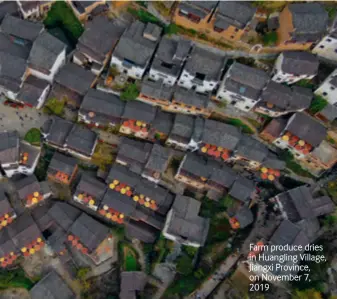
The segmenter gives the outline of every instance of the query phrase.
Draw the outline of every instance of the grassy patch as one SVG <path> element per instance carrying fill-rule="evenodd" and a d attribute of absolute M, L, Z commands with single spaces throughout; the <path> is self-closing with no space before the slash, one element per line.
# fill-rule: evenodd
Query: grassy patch
<path fill-rule="evenodd" d="M 24 140 L 28 142 L 33 145 L 40 145 L 41 141 L 41 134 L 40 130 L 36 128 L 31 128 L 26 134 L 24 138 Z"/>
<path fill-rule="evenodd" d="M 47 114 L 53 114 L 58 116 L 62 116 L 64 113 L 64 108 L 66 100 L 65 99 L 59 100 L 55 98 L 52 98 L 48 99 L 43 109 L 43 111 Z"/>
<path fill-rule="evenodd" d="M 176 34 L 178 33 L 179 29 L 177 25 L 173 23 L 171 24 L 169 24 L 165 29 L 165 34 L 169 35 Z"/>
<path fill-rule="evenodd" d="M 295 161 L 292 155 L 289 151 L 284 151 L 281 156 L 281 160 L 282 158 L 286 163 L 286 167 L 291 170 L 296 174 L 300 176 L 311 178 L 314 178 L 309 172 L 304 169 L 296 162 Z"/>
<path fill-rule="evenodd" d="M 321 96 L 317 95 L 315 95 L 308 110 L 311 114 L 315 114 L 320 111 L 324 109 L 328 103 L 328 101 Z"/>
<path fill-rule="evenodd" d="M 27 277 L 22 269 L 18 269 L 20 270 L 13 270 L 9 271 L 3 270 L 0 273 L 0 290 L 2 290 L 10 288 L 20 288 L 31 289 L 33 285 L 33 282 Z"/>
<path fill-rule="evenodd" d="M 92 163 L 98 166 L 101 170 L 105 171 L 109 165 L 111 165 L 115 158 L 113 148 L 112 146 L 108 144 L 103 142 L 99 142 L 96 146 L 94 153 L 92 157 Z"/>
<path fill-rule="evenodd" d="M 122 266 L 124 271 L 139 271 L 140 269 L 140 265 L 138 264 L 137 257 L 138 259 L 136 251 L 129 245 L 123 242 L 119 244 L 121 245 L 120 246 L 121 252 L 120 252 L 122 256 Z"/>
<path fill-rule="evenodd" d="M 53 28 L 58 27 L 62 28 L 73 41 L 77 41 L 84 31 L 84 29 L 82 25 L 75 15 L 72 9 L 63 1 L 56 1 L 52 6 L 46 17 L 44 21 L 44 25 L 48 28 Z"/>
<path fill-rule="evenodd" d="M 254 132 L 249 126 L 244 123 L 239 119 L 233 118 L 230 118 L 223 120 L 228 124 L 241 128 L 243 133 L 249 134 L 253 134 Z"/>
<path fill-rule="evenodd" d="M 270 32 L 266 33 L 263 37 L 263 44 L 266 46 L 274 46 L 276 43 L 278 38 L 277 33 L 278 32 Z"/>

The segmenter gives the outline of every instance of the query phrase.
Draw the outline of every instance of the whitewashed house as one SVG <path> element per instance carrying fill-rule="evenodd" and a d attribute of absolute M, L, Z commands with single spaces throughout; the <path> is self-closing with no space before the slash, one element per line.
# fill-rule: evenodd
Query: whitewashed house
<path fill-rule="evenodd" d="M 217 88 L 220 79 L 225 66 L 226 60 L 225 56 L 214 52 L 209 51 L 199 47 L 194 47 L 187 61 L 178 81 L 178 85 L 186 88 L 187 89 L 193 89 L 201 93 L 205 93 L 210 92 Z"/>
<path fill-rule="evenodd" d="M 117 68 L 119 72 L 123 73 L 132 78 L 137 79 L 141 79 L 145 72 L 154 53 L 160 38 L 162 29 L 160 27 L 150 23 L 145 24 L 139 21 L 136 21 L 124 32 L 113 52 L 111 59 L 110 66 Z"/>
<path fill-rule="evenodd" d="M 21 13 L 24 19 L 31 19 L 38 18 L 40 15 L 40 1 L 22 1 L 16 0 L 17 3 Z"/>
<path fill-rule="evenodd" d="M 298 51 L 288 51 L 280 54 L 277 59 L 274 66 L 272 80 L 279 83 L 283 83 L 292 84 L 303 79 L 310 80 L 315 77 L 318 71 L 319 63 L 318 58 L 314 55 L 308 52 Z"/>
<path fill-rule="evenodd" d="M 244 111 L 248 111 L 252 109 L 257 102 L 261 93 L 263 89 L 269 81 L 269 76 L 265 71 L 254 68 L 241 64 L 237 62 L 234 62 L 227 72 L 224 78 L 219 87 L 216 97 L 220 102 L 224 102 L 236 108 Z"/>
<path fill-rule="evenodd" d="M 37 38 L 34 42 L 28 58 L 28 65 L 30 73 L 36 77 L 47 81 L 51 83 L 53 80 L 56 74 L 65 63 L 66 59 L 66 45 L 58 39 L 47 32 L 43 31 Z"/>
<path fill-rule="evenodd" d="M 337 103 L 337 69 L 331 73 L 321 84 L 315 91 L 314 93 L 323 97 L 331 104 L 333 105 Z"/>
<path fill-rule="evenodd" d="M 157 50 L 153 61 L 151 67 L 149 76 L 151 79 L 156 81 L 161 79 L 165 85 L 173 86 L 176 82 L 179 76 L 184 63 L 191 48 L 191 42 L 184 40 L 176 40 L 172 38 L 166 36 L 162 38 L 162 39 Z"/>

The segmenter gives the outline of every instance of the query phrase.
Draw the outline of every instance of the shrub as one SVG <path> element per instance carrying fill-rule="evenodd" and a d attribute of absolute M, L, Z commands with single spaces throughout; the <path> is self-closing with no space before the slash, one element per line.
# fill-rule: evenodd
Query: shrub
<path fill-rule="evenodd" d="M 177 265 L 176 270 L 180 273 L 184 275 L 188 275 L 188 274 L 192 273 L 193 269 L 194 268 L 192 263 L 193 261 L 191 257 L 187 255 L 183 255 L 177 259 Z"/>
<path fill-rule="evenodd" d="M 86 275 L 87 275 L 90 270 L 90 268 L 86 267 L 82 267 L 84 268 L 79 268 L 77 271 L 76 275 L 77 279 L 84 280 Z"/>
<path fill-rule="evenodd" d="M 121 93 L 120 98 L 125 101 L 130 100 L 134 100 L 138 97 L 139 93 L 139 90 L 136 84 L 134 83 L 132 83 L 128 85 L 125 90 Z"/>
<path fill-rule="evenodd" d="M 266 33 L 263 37 L 263 42 L 265 46 L 274 46 L 276 44 L 278 37 L 276 32 L 268 32 L 270 33 Z"/>
<path fill-rule="evenodd" d="M 313 100 L 312 100 L 311 104 L 309 108 L 309 112 L 312 114 L 315 114 L 320 111 L 324 109 L 328 103 L 326 99 L 325 100 L 322 96 L 316 95 L 315 95 Z"/>
<path fill-rule="evenodd" d="M 62 116 L 64 111 L 65 101 L 65 99 L 59 100 L 55 98 L 49 98 L 47 102 L 44 107 L 44 112 L 48 114 L 54 114 L 58 116 Z"/>
<path fill-rule="evenodd" d="M 24 140 L 28 142 L 33 145 L 40 145 L 41 139 L 41 134 L 40 130 L 36 128 L 31 128 L 26 134 L 24 138 Z"/>
<path fill-rule="evenodd" d="M 179 33 L 178 32 L 178 26 L 175 24 L 172 23 L 168 25 L 165 29 L 165 34 L 170 35 Z"/>

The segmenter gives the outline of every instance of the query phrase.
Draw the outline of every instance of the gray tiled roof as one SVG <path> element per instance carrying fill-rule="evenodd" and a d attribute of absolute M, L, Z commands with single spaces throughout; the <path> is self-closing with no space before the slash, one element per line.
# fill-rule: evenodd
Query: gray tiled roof
<path fill-rule="evenodd" d="M 79 113 L 87 115 L 88 118 L 103 124 L 108 125 L 110 122 L 115 121 L 116 117 L 118 119 L 122 116 L 125 106 L 125 102 L 121 101 L 119 97 L 115 95 L 107 93 L 94 89 L 90 89 L 83 99 L 79 112 Z M 90 117 L 87 113 L 94 112 L 94 116 Z"/>
<path fill-rule="evenodd" d="M 95 75 L 92 72 L 72 63 L 68 63 L 62 67 L 55 77 L 55 81 L 59 84 L 81 95 L 85 95 L 91 86 L 95 79 Z"/>
<path fill-rule="evenodd" d="M 97 133 L 83 126 L 76 124 L 72 126 L 72 128 L 67 137 L 66 138 L 65 143 L 68 149 L 69 148 L 75 150 L 79 152 L 88 156 L 90 156 L 93 152 L 97 139 Z"/>
<path fill-rule="evenodd" d="M 158 231 L 154 229 L 150 226 L 142 222 L 129 220 L 125 225 L 125 233 L 127 238 L 131 240 L 133 239 L 137 239 L 145 243 L 154 243 L 157 238 L 158 232 Z"/>
<path fill-rule="evenodd" d="M 173 75 L 178 75 L 181 69 L 183 61 L 185 60 L 188 54 L 191 47 L 191 42 L 183 39 L 179 40 L 175 40 L 166 36 L 164 36 L 161 41 L 156 52 L 155 57 L 151 66 L 151 68 L 161 72 L 167 73 Z"/>
<path fill-rule="evenodd" d="M 139 176 L 131 171 L 126 167 L 122 165 L 116 163 L 114 164 L 113 164 L 111 168 L 108 176 L 106 180 L 106 183 L 110 183 L 115 179 L 124 184 L 126 184 L 132 188 L 134 188 L 139 184 L 140 180 L 140 176 Z"/>
<path fill-rule="evenodd" d="M 42 32 L 43 28 L 43 24 L 38 22 L 33 22 L 8 15 L 3 19 L 3 20 L 1 24 L 1 31 L 7 34 L 32 42 L 37 38 L 40 32 Z"/>
<path fill-rule="evenodd" d="M 18 10 L 19 10 L 16 2 L 12 1 L 4 1 L 0 3 L 0 23 L 7 14 L 12 15 L 18 15 Z"/>
<path fill-rule="evenodd" d="M 328 214 L 334 212 L 334 211 L 336 207 L 334 203 L 329 196 L 321 196 L 321 197 L 309 199 L 310 200 L 310 204 L 313 210 L 316 217 L 317 217 Z"/>
<path fill-rule="evenodd" d="M 118 192 L 108 189 L 104 196 L 101 205 L 102 208 L 105 205 L 127 216 L 132 216 L 135 211 L 136 207 L 136 202 L 134 201 L 129 197 Z"/>
<path fill-rule="evenodd" d="M 171 131 L 174 121 L 175 114 L 172 113 L 164 112 L 160 110 L 161 111 L 158 111 L 154 120 L 152 123 L 152 127 L 157 131 L 164 134 L 168 135 Z"/>
<path fill-rule="evenodd" d="M 93 197 L 97 205 L 102 199 L 106 191 L 106 186 L 105 184 L 94 177 L 93 177 L 83 174 L 76 188 L 75 195 L 77 195 L 81 193 L 85 193 Z"/>
<path fill-rule="evenodd" d="M 18 95 L 18 100 L 29 104 L 33 106 L 33 107 L 37 107 L 38 101 L 42 94 L 46 89 L 49 85 L 48 82 L 40 79 L 31 75 L 24 81 L 24 82 Z"/>
<path fill-rule="evenodd" d="M 137 298 L 137 292 L 143 291 L 145 287 L 147 280 L 147 275 L 143 272 L 137 271 L 133 271 L 131 272 L 122 272 L 121 275 L 121 290 L 119 296 L 120 299 L 130 299 Z"/>
<path fill-rule="evenodd" d="M 192 198 L 185 196 L 181 196 L 177 195 L 175 199 L 174 203 L 172 207 L 172 217 L 168 225 L 167 229 L 167 233 L 175 235 L 182 238 L 184 240 L 200 243 L 202 247 L 206 241 L 210 223 L 209 224 L 209 219 L 204 218 L 199 216 L 200 202 Z"/>
<path fill-rule="evenodd" d="M 209 180 L 218 184 L 226 188 L 230 188 L 232 186 L 238 175 L 233 169 L 228 166 L 224 165 L 220 168 L 216 169 L 212 172 L 210 177 Z"/>
<path fill-rule="evenodd" d="M 73 292 L 61 277 L 54 271 L 52 271 L 40 280 L 30 291 L 30 295 L 32 299 L 39 299 L 43 298 L 46 299 L 72 299 L 76 296 Z"/>
<path fill-rule="evenodd" d="M 197 176 L 202 177 L 209 177 L 212 173 L 214 169 L 213 164 L 208 162 L 208 160 L 201 156 L 196 155 L 191 153 L 188 153 L 185 157 L 183 162 L 182 162 L 180 170 L 189 172 L 190 173 Z"/>
<path fill-rule="evenodd" d="M 18 162 L 19 158 L 19 137 L 17 132 L 15 131 L 3 131 L 5 132 L 0 132 L 0 141 L 1 139 L 0 148 L 0 163 L 2 164 L 13 163 Z"/>
<path fill-rule="evenodd" d="M 187 139 L 189 139 L 192 137 L 195 118 L 192 116 L 180 114 L 176 114 L 175 117 L 172 129 L 170 133 L 170 139 L 172 135 Z"/>
<path fill-rule="evenodd" d="M 124 112 L 122 118 L 126 119 L 130 119 L 142 121 L 148 123 L 146 124 L 151 124 L 154 119 L 156 114 L 157 108 L 153 106 L 137 101 L 128 101 L 125 106 Z"/>
<path fill-rule="evenodd" d="M 122 60 L 125 59 L 131 61 L 140 66 L 144 66 L 148 63 L 154 52 L 157 45 L 158 41 L 152 41 L 144 37 L 143 34 L 146 28 L 145 24 L 139 21 L 135 21 L 124 33 L 120 39 L 112 55 L 115 56 Z"/>
<path fill-rule="evenodd" d="M 329 164 L 337 160 L 337 149 L 331 145 L 325 140 L 323 140 L 319 145 L 319 146 L 314 149 L 312 153 L 312 155 L 319 159 L 321 161 L 326 164 Z"/>
<path fill-rule="evenodd" d="M 52 119 L 51 125 L 47 128 L 50 129 L 46 132 L 43 132 L 44 134 L 48 134 L 46 138 L 46 141 L 58 146 L 63 147 L 66 141 L 66 139 L 72 129 L 74 124 L 71 122 L 61 118 L 54 116 Z M 49 123 L 49 120 L 45 121 Z"/>
<path fill-rule="evenodd" d="M 118 153 L 117 159 L 119 159 L 119 156 L 134 160 L 140 163 L 146 163 L 153 145 L 149 143 L 145 143 L 137 140 L 132 140 L 127 138 L 123 138 L 121 141 L 119 148 Z"/>
<path fill-rule="evenodd" d="M 173 92 L 174 92 L 173 88 L 164 84 L 163 84 L 162 80 L 155 81 L 151 81 L 151 80 L 147 79 L 143 80 L 140 93 L 146 96 L 153 98 L 162 100 L 171 101 Z"/>
<path fill-rule="evenodd" d="M 210 11 L 214 9 L 217 4 L 218 1 L 196 1 L 198 2 L 190 1 L 185 1 L 183 2 L 179 2 L 179 4 L 178 8 L 187 12 L 195 15 L 200 17 L 202 19 L 206 17 L 210 12 Z"/>
<path fill-rule="evenodd" d="M 65 51 L 66 45 L 58 39 L 44 30 L 37 38 L 34 42 L 28 59 L 28 65 L 33 68 L 35 68 L 49 75 L 51 70 L 60 54 Z"/>
<path fill-rule="evenodd" d="M 220 55 L 210 51 L 204 49 L 199 47 L 194 47 L 191 52 L 190 56 L 187 60 L 185 67 L 185 70 L 189 73 L 194 76 L 198 73 L 205 74 L 205 80 L 210 80 L 215 81 L 219 80 L 223 70 L 225 66 L 226 59 L 224 55 Z"/>
<path fill-rule="evenodd" d="M 287 5 L 292 15 L 292 21 L 294 29 L 296 34 L 301 33 L 318 34 L 317 36 L 324 34 L 327 29 L 328 23 L 328 14 L 322 4 L 316 3 L 295 3 Z"/>
<path fill-rule="evenodd" d="M 10 37 L 5 34 L 1 32 L 0 33 L 0 52 L 3 52 L 11 54 L 12 56 L 19 57 L 23 59 L 27 59 L 29 55 L 30 50 L 30 46 L 26 45 L 20 45 L 13 43 L 10 39 Z M 1 2 L 0 5 L 2 4 Z"/>
<path fill-rule="evenodd" d="M 201 109 L 208 107 L 208 103 L 210 102 L 210 95 L 201 94 L 196 92 L 192 90 L 189 90 L 182 87 L 177 87 L 175 92 L 174 93 L 173 97 L 174 101 L 176 101 L 182 103 L 186 105 L 194 106 L 198 108 L 203 108 Z"/>
<path fill-rule="evenodd" d="M 20 143 L 20 155 L 26 153 L 28 154 L 28 158 L 25 162 L 21 161 L 20 160 L 20 165 L 24 165 L 28 167 L 32 167 L 36 162 L 39 157 L 41 152 L 41 148 L 39 147 L 34 146 L 25 141 L 21 140 Z"/>
<path fill-rule="evenodd" d="M 229 195 L 234 198 L 245 203 L 250 201 L 253 194 L 255 190 L 255 183 L 243 177 L 239 177 L 234 183 L 231 188 L 229 192 Z"/>
<path fill-rule="evenodd" d="M 39 192 L 41 195 L 40 185 L 35 175 L 29 175 L 31 176 L 27 176 L 19 180 L 14 183 L 16 190 L 18 193 L 20 199 L 23 200 L 29 195 L 31 195 L 35 192 Z"/>
<path fill-rule="evenodd" d="M 96 250 L 99 245 L 108 237 L 109 231 L 108 227 L 95 220 L 83 212 L 75 221 L 72 225 L 69 230 L 69 234 L 79 237 L 80 242 L 87 248 L 88 248 L 89 252 Z"/>
<path fill-rule="evenodd" d="M 222 123 L 217 121 L 206 119 L 205 122 L 204 128 L 201 139 L 205 143 L 220 146 L 230 150 L 234 150 L 242 137 L 242 135 L 237 127 Z"/>
<path fill-rule="evenodd" d="M 26 60 L 19 57 L 16 57 L 8 53 L 0 52 L 0 86 L 3 86 L 4 88 L 16 93 L 19 92 L 23 77 L 25 73 L 26 69 Z"/>
<path fill-rule="evenodd" d="M 53 205 L 48 211 L 48 215 L 50 215 L 59 226 L 66 231 L 68 230 L 77 218 L 81 215 L 81 211 L 78 209 L 64 202 L 57 202 L 53 204 Z"/>
<path fill-rule="evenodd" d="M 337 107 L 328 103 L 319 113 L 320 115 L 324 116 L 327 120 L 332 122 L 333 121 L 337 118 Z"/>
<path fill-rule="evenodd" d="M 254 216 L 251 210 L 246 206 L 242 206 L 237 212 L 234 217 L 236 218 L 240 225 L 240 229 L 242 229 L 253 223 L 254 219 Z"/>
<path fill-rule="evenodd" d="M 70 177 L 73 173 L 77 164 L 76 159 L 72 158 L 73 157 L 66 156 L 58 152 L 55 152 L 51 161 L 48 168 L 48 172 L 54 174 L 59 171 L 69 175 Z"/>
<path fill-rule="evenodd" d="M 11 239 L 8 233 L 8 230 L 5 228 L 0 231 L 0 255 L 1 257 L 9 255 L 12 252 L 16 253 L 18 251 L 15 245 Z"/>
<path fill-rule="evenodd" d="M 101 62 L 103 62 L 107 54 L 111 51 L 113 47 L 117 42 L 125 29 L 119 26 L 118 26 L 113 22 L 109 20 L 106 16 L 96 16 L 93 20 L 86 23 L 84 32 L 79 39 L 77 46 L 77 49 L 83 53 L 87 54 L 92 57 Z"/>
<path fill-rule="evenodd" d="M 229 90 L 245 97 L 257 100 L 262 90 L 269 80 L 269 76 L 265 71 L 244 65 L 237 62 L 235 62 L 230 68 L 225 78 L 225 83 L 224 87 Z"/>
<path fill-rule="evenodd" d="M 303 113 L 296 113 L 291 119 L 286 128 L 286 130 L 290 132 L 306 142 L 307 142 L 314 147 L 318 146 L 321 142 L 325 138 L 327 133 L 327 129 L 321 124 L 318 121 Z"/>
<path fill-rule="evenodd" d="M 238 28 L 243 29 L 246 25 L 252 19 L 254 14 L 255 14 L 256 10 L 249 2 L 229 1 L 220 1 L 218 11 L 216 17 L 216 23 L 218 20 L 218 16 L 225 17 L 225 19 L 228 24 Z M 227 29 L 221 26 L 219 28 Z"/>
<path fill-rule="evenodd" d="M 253 161 L 262 162 L 267 156 L 269 151 L 267 147 L 265 145 L 251 137 L 247 135 L 243 135 L 243 136 L 238 145 L 235 153 L 237 155 Z"/>
<path fill-rule="evenodd" d="M 172 154 L 170 149 L 164 147 L 157 144 L 154 144 L 151 151 L 147 162 L 145 166 L 146 169 L 149 169 L 153 171 L 156 171 L 161 173 L 165 171 L 168 165 L 170 158 Z"/>
<path fill-rule="evenodd" d="M 319 61 L 317 57 L 309 52 L 295 51 L 288 51 L 282 53 L 283 59 L 281 67 L 282 71 L 289 74 L 298 75 L 316 75 L 318 70 L 319 65 Z"/>

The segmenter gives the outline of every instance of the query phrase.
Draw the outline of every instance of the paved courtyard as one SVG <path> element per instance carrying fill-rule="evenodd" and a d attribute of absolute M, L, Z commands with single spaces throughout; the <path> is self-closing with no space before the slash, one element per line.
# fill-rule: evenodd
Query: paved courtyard
<path fill-rule="evenodd" d="M 13 108 L 9 106 L 3 105 L 4 101 L 2 98 L 0 101 L 0 130 L 17 130 L 22 138 L 28 130 L 32 128 L 40 128 L 43 124 L 49 117 L 41 111 L 27 107 L 25 107 L 22 109 Z"/>

